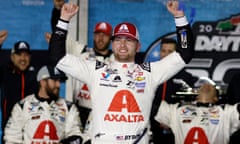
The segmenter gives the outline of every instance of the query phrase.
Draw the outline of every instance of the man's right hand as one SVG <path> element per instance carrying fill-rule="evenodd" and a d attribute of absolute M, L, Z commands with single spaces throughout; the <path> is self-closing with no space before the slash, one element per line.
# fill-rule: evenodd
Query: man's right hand
<path fill-rule="evenodd" d="M 71 3 L 65 3 L 62 8 L 61 10 L 61 14 L 60 18 L 63 20 L 67 21 L 71 21 L 69 20 L 77 13 L 79 9 L 78 5 Z"/>
<path fill-rule="evenodd" d="M 182 9 L 179 9 L 179 4 L 178 0 L 169 0 L 167 4 L 167 8 L 170 13 L 176 18 L 177 17 L 183 17 L 184 15 L 184 13 Z"/>

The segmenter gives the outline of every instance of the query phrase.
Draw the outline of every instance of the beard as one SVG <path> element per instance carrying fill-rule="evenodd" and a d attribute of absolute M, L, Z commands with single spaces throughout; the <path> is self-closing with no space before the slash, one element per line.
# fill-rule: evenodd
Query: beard
<path fill-rule="evenodd" d="M 46 90 L 47 95 L 49 96 L 49 100 L 52 101 L 52 100 L 56 101 L 59 97 L 59 88 L 53 88 L 47 87 Z"/>
<path fill-rule="evenodd" d="M 94 41 L 94 47 L 96 51 L 101 52 L 99 51 L 104 51 L 108 50 L 110 43 L 111 42 L 106 43 L 102 42 L 102 44 L 99 44 L 99 42 Z"/>

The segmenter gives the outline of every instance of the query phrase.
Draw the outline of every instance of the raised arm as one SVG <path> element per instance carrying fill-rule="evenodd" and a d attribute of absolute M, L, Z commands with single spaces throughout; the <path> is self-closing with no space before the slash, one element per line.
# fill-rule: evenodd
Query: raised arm
<path fill-rule="evenodd" d="M 167 8 L 169 12 L 173 15 L 175 22 L 176 26 L 177 42 L 177 47 L 176 52 L 173 52 L 165 57 L 159 61 L 154 63 L 151 63 L 152 66 L 151 71 L 153 74 L 153 84 L 151 85 L 157 86 L 167 80 L 173 76 L 186 66 L 187 63 L 189 63 L 193 56 L 194 49 L 193 46 L 194 44 L 192 31 L 190 26 L 184 13 L 180 8 L 179 10 L 179 5 L 178 1 L 174 0 L 175 1 L 169 1 L 167 4 Z"/>
<path fill-rule="evenodd" d="M 167 4 L 167 8 L 169 12 L 173 15 L 175 19 L 176 27 L 177 31 L 176 31 L 178 39 L 177 50 L 177 51 L 181 56 L 185 63 L 189 63 L 193 56 L 194 49 L 193 47 L 194 45 L 193 36 L 190 24 L 188 22 L 183 11 L 179 6 L 179 2 L 175 0 L 170 0 Z"/>
<path fill-rule="evenodd" d="M 77 13 L 79 8 L 78 7 L 76 4 L 70 3 L 65 3 L 62 8 L 61 11 L 61 13 L 60 20 L 59 20 L 54 32 L 53 33 L 50 40 L 49 45 L 49 56 L 51 64 L 56 65 L 59 60 L 66 54 L 66 42 L 67 30 L 68 24 L 71 18 Z"/>

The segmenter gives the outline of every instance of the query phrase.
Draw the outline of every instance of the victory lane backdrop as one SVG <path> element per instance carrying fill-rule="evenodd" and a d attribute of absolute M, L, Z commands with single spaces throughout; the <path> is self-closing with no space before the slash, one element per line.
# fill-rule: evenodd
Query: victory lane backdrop
<path fill-rule="evenodd" d="M 217 80 L 221 79 L 225 79 L 226 71 L 223 75 L 218 69 L 224 69 L 226 63 L 232 65 L 229 71 L 236 68 L 236 63 L 240 64 L 237 59 L 239 51 L 236 47 L 237 40 L 236 40 L 226 47 L 224 39 L 228 40 L 239 36 L 234 34 L 236 33 L 238 29 L 236 29 L 238 23 L 235 21 L 230 22 L 235 29 L 229 28 L 231 24 L 222 24 L 222 28 L 228 28 L 221 32 L 216 30 L 216 24 L 211 24 L 220 21 L 224 22 L 224 20 L 229 21 L 233 15 L 238 15 L 240 7 L 239 0 L 180 0 L 181 7 L 185 12 L 188 19 L 193 26 L 197 41 L 195 45 L 195 49 L 199 55 L 200 59 L 204 58 L 204 66 L 209 66 L 206 68 L 196 67 L 194 64 L 192 69 L 196 69 L 203 74 L 207 74 L 212 78 Z M 141 52 L 149 51 L 149 56 L 158 57 L 159 49 L 159 44 L 154 45 L 156 49 L 151 54 L 150 46 L 160 38 L 167 35 L 175 32 L 175 26 L 173 18 L 166 8 L 166 4 L 167 0 L 88 0 L 89 5 L 88 32 L 88 41 L 89 47 L 92 47 L 93 28 L 98 21 L 107 21 L 114 26 L 120 22 L 127 21 L 134 23 L 138 27 L 140 35 L 140 40 L 142 44 Z M 2 0 L 0 3 L 0 29 L 7 29 L 9 32 L 9 36 L 3 45 L 3 49 L 10 49 L 17 40 L 25 40 L 29 42 L 32 49 L 45 51 L 48 47 L 44 37 L 45 32 L 51 32 L 50 21 L 51 12 L 53 5 L 52 0 Z M 200 50 L 209 40 L 211 45 L 218 39 L 221 39 L 219 45 L 224 48 L 228 47 L 228 51 L 223 51 L 223 49 L 212 48 Z M 226 31 L 233 31 L 234 33 L 222 33 Z M 209 26 L 213 27 L 212 31 L 208 31 Z M 217 67 L 220 62 L 222 68 Z M 202 27 L 206 31 L 201 32 Z M 216 34 L 217 32 L 217 36 L 212 36 Z M 207 41 L 203 41 L 204 38 Z"/>

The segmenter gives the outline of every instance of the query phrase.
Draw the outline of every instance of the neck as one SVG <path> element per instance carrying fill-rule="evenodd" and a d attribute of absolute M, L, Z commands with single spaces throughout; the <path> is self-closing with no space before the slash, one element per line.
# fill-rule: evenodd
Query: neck
<path fill-rule="evenodd" d="M 109 52 L 109 50 L 107 49 L 103 50 L 99 50 L 95 48 L 94 47 L 95 52 L 96 52 L 104 56 L 105 54 L 106 56 Z"/>
<path fill-rule="evenodd" d="M 216 100 L 212 98 L 213 99 L 203 97 L 202 98 L 198 98 L 197 101 L 199 103 L 216 103 Z"/>
<path fill-rule="evenodd" d="M 38 96 L 41 98 L 45 99 L 49 99 L 49 97 L 45 91 L 41 89 L 40 89 L 38 93 Z"/>

